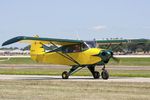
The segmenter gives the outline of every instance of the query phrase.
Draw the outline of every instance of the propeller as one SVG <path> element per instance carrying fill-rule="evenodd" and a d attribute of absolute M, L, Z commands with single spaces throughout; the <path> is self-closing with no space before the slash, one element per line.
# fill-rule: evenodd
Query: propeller
<path fill-rule="evenodd" d="M 120 59 L 116 57 L 115 58 L 113 52 L 111 52 L 111 56 L 112 54 L 111 58 L 118 63 L 120 62 Z"/>
<path fill-rule="evenodd" d="M 118 63 L 120 62 L 120 59 L 116 57 L 114 57 L 113 51 L 119 48 L 122 44 L 121 42 L 120 44 L 114 47 L 110 50 L 111 54 L 111 58 Z M 112 45 L 111 43 L 107 46 L 106 50 L 109 50 Z"/>
<path fill-rule="evenodd" d="M 120 63 L 120 59 L 116 57 L 112 56 L 112 59 L 118 63 Z"/>

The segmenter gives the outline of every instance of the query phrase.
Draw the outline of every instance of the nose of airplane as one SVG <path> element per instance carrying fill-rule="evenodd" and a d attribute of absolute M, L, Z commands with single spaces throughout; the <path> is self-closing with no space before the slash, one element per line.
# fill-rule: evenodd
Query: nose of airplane
<path fill-rule="evenodd" d="M 113 57 L 113 52 L 110 50 L 103 50 L 103 51 L 99 53 L 99 55 L 102 59 L 104 63 L 108 63 L 109 60 L 111 60 L 109 59 Z"/>

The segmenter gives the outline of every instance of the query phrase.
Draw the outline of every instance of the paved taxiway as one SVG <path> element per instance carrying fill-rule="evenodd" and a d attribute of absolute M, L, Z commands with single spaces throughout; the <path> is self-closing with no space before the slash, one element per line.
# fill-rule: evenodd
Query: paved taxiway
<path fill-rule="evenodd" d="M 107 82 L 149 82 L 150 84 L 150 78 L 145 78 L 129 77 L 111 77 L 107 80 L 99 79 L 93 79 L 93 77 L 91 76 L 70 76 L 70 78 L 66 80 L 67 79 L 62 79 L 61 76 L 54 76 L 38 75 L 0 75 L 0 80 L 49 80 L 64 81 L 92 81 Z"/>

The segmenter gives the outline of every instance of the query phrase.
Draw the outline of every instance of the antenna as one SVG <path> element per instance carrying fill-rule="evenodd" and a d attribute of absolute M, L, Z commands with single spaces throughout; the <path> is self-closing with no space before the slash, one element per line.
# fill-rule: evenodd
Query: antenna
<path fill-rule="evenodd" d="M 80 40 L 79 33 L 77 31 L 76 34 L 77 40 Z"/>
<path fill-rule="evenodd" d="M 96 47 L 96 39 L 95 38 L 93 39 L 94 47 Z"/>
<path fill-rule="evenodd" d="M 90 47 L 84 40 L 83 42 L 89 49 Z"/>

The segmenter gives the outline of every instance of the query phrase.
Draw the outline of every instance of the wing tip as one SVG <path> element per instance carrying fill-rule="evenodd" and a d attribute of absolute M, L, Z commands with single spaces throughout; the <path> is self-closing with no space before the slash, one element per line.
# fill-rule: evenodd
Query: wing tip
<path fill-rule="evenodd" d="M 8 45 L 4 42 L 1 46 L 3 46 Z"/>
<path fill-rule="evenodd" d="M 19 41 L 25 39 L 25 36 L 19 36 L 12 38 L 8 40 L 3 43 L 2 42 L 2 46 L 5 46 Z"/>

